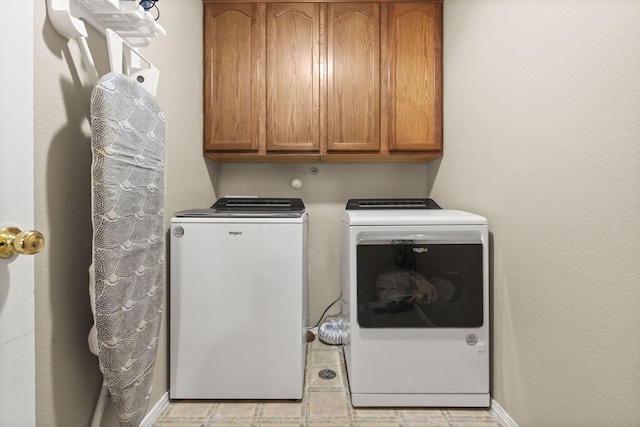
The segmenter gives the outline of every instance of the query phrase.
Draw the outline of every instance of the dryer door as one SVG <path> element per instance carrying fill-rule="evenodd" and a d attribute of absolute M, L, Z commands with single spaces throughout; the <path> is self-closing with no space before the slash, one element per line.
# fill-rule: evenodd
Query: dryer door
<path fill-rule="evenodd" d="M 361 240 L 357 246 L 357 279 L 358 325 L 363 328 L 428 328 L 451 327 L 458 328 L 481 327 L 483 323 L 483 248 L 481 240 L 466 239 L 457 241 L 435 240 Z"/>

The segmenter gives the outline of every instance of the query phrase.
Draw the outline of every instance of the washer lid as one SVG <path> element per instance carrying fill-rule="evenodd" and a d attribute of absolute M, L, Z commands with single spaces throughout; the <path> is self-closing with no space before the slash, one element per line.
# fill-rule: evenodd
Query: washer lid
<path fill-rule="evenodd" d="M 305 207 L 301 199 L 297 198 L 222 198 L 217 201 L 208 209 L 193 209 L 176 213 L 175 217 L 281 217 L 294 218 L 302 216 L 305 211 Z"/>
<path fill-rule="evenodd" d="M 399 209 L 440 209 L 440 207 L 434 200 L 427 198 L 408 198 L 404 199 L 396 198 L 390 199 L 349 199 L 346 206 L 346 210 L 358 210 Z"/>
<path fill-rule="evenodd" d="M 371 210 L 345 210 L 342 218 L 342 222 L 350 226 L 416 226 L 420 227 L 424 226 L 441 225 L 487 225 L 487 220 L 482 216 L 462 211 L 443 209 L 408 209 L 392 210 L 394 209 L 378 210 L 373 209 Z"/>

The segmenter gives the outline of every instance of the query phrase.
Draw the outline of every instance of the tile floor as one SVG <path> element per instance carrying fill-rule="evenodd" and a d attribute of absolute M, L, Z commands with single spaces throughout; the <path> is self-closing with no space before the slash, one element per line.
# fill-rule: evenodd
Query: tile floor
<path fill-rule="evenodd" d="M 482 409 L 426 408 L 355 408 L 351 406 L 345 367 L 341 347 L 326 345 L 316 339 L 308 344 L 304 398 L 299 401 L 231 401 L 219 400 L 197 401 L 172 401 L 154 425 L 160 427 L 252 426 L 256 427 L 299 426 L 319 427 L 323 426 L 382 427 L 400 426 L 419 427 L 502 427 L 500 420 L 489 410 Z M 323 369 L 333 369 L 337 374 L 336 378 L 329 380 L 321 379 L 317 373 Z"/>

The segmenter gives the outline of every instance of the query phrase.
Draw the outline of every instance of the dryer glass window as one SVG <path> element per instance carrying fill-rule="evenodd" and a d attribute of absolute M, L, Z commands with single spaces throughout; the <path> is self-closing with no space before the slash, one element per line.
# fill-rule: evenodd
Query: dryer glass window
<path fill-rule="evenodd" d="M 392 240 L 388 241 L 363 241 L 357 245 L 357 282 L 358 324 L 364 328 L 418 328 L 441 327 L 480 327 L 483 323 L 483 280 L 482 243 L 478 241 L 460 243 L 430 241 Z"/>

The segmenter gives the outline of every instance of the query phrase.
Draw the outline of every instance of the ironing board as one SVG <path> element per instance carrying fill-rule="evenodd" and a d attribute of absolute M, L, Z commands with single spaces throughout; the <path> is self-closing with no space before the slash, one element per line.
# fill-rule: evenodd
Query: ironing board
<path fill-rule="evenodd" d="M 89 338 L 90 349 L 98 356 L 99 364 L 122 427 L 139 426 L 145 415 L 151 389 L 163 308 L 164 282 L 164 233 L 163 220 L 164 198 L 164 118 L 156 99 L 134 80 L 120 73 L 108 73 L 99 80 L 91 96 L 92 195 L 93 249 L 90 273 L 90 298 L 95 323 Z"/>

